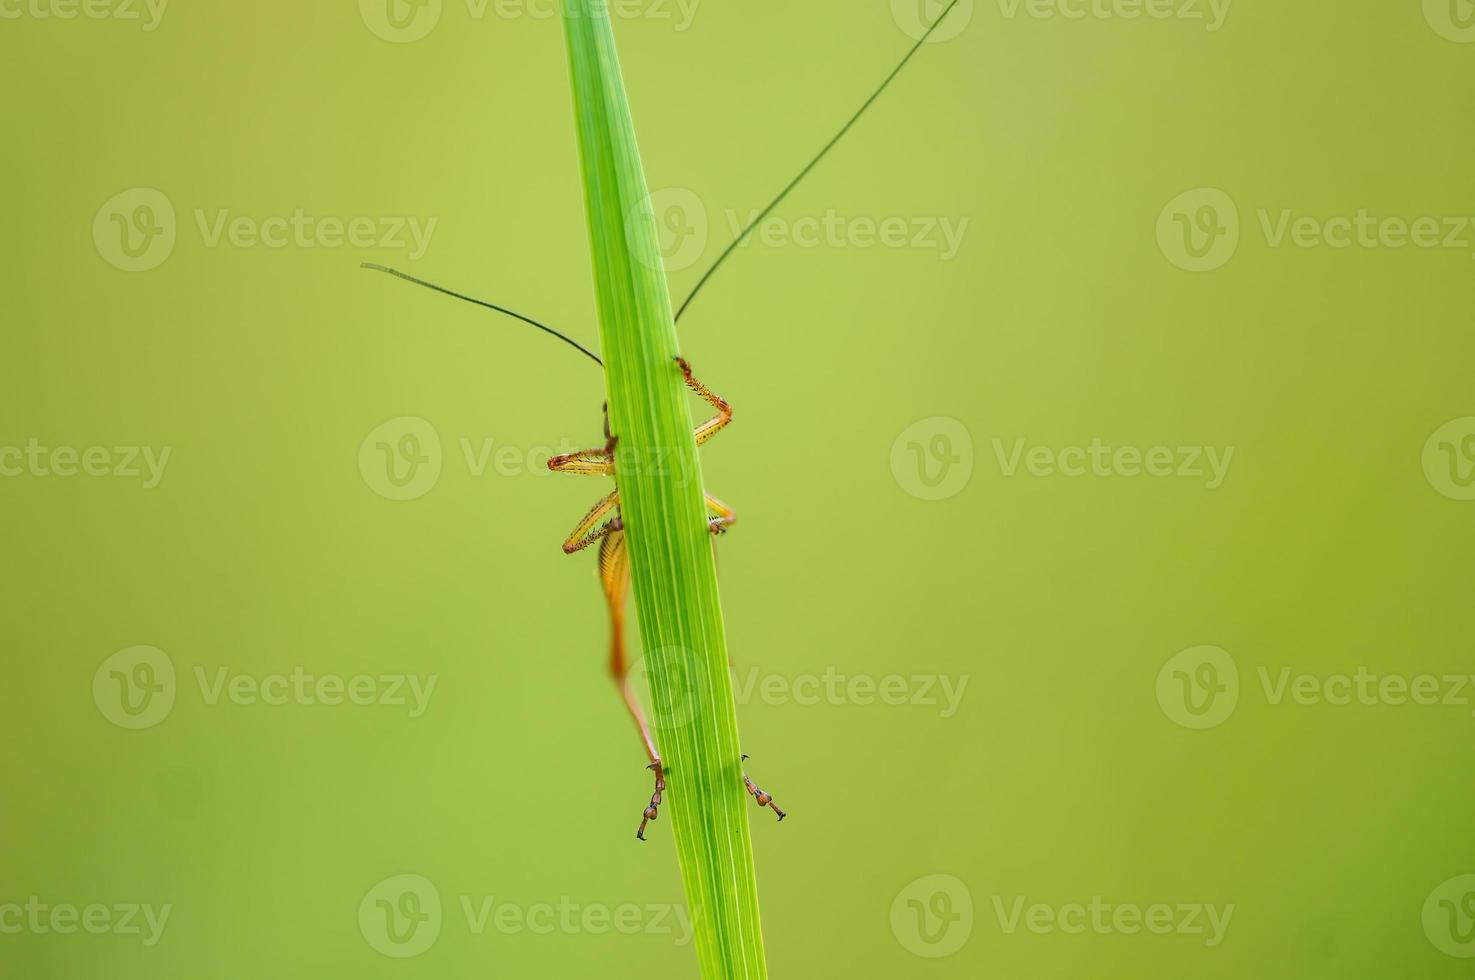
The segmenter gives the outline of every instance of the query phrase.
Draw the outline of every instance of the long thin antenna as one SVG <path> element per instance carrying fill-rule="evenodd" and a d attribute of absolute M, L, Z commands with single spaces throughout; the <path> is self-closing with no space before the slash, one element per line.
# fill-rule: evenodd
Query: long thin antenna
<path fill-rule="evenodd" d="M 568 336 L 536 320 L 517 312 L 492 303 L 465 295 L 385 266 L 366 262 L 361 264 L 361 268 L 385 273 L 400 279 L 435 291 L 454 298 L 510 316 L 558 338 L 579 351 L 602 367 L 603 363 L 599 357 Z"/>
<path fill-rule="evenodd" d="M 957 4 L 960 0 L 953 0 L 927 30 L 880 86 L 840 130 L 758 216 L 738 235 L 700 279 L 676 312 L 675 318 L 678 322 L 682 315 L 713 275 L 757 226 L 769 216 L 847 133 L 887 88 Z"/>

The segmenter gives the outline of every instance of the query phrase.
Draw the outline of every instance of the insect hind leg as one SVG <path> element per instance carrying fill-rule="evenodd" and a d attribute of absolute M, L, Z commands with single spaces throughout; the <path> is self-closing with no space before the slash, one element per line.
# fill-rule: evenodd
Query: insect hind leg
<path fill-rule="evenodd" d="M 625 605 L 630 585 L 630 570 L 627 546 L 623 531 L 607 534 L 601 545 L 599 560 L 601 582 L 610 612 L 611 622 L 611 641 L 610 672 L 621 692 L 625 704 L 639 732 L 651 762 L 647 768 L 654 772 L 655 788 L 643 815 L 636 837 L 643 841 L 647 825 L 657 818 L 665 789 L 665 771 L 648 723 L 630 686 L 629 665 L 624 642 Z"/>

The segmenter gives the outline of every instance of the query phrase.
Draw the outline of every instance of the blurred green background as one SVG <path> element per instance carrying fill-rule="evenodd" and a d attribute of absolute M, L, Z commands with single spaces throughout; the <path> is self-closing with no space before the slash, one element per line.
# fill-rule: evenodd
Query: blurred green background
<path fill-rule="evenodd" d="M 1324 6 L 1261 3 L 971 2 L 692 307 L 680 332 L 699 375 L 734 403 L 737 423 L 703 453 L 707 483 L 742 515 L 718 550 L 749 770 L 792 816 L 752 812 L 770 963 L 775 977 L 1458 977 L 1475 954 L 1472 736 L 1470 549 L 1475 540 L 1470 85 L 1475 53 L 1465 0 Z M 550 0 L 197 4 L 6 0 L 0 25 L 5 134 L 0 446 L 5 684 L 0 685 L 0 975 L 19 978 L 693 976 L 668 826 L 633 841 L 649 782 L 639 744 L 604 671 L 608 630 L 589 554 L 566 559 L 558 544 L 605 486 L 543 471 L 546 454 L 600 444 L 601 376 L 593 366 L 535 331 L 355 267 L 382 261 L 544 318 L 591 344 L 597 336 L 562 35 Z M 652 188 L 660 189 L 677 297 L 887 73 L 933 3 L 643 0 L 615 6 L 617 35 Z M 294 672 L 358 693 L 375 704 L 325 704 Z M 1439 218 L 1438 244 L 1405 226 Z M 1385 224 L 1342 236 L 1362 211 Z"/>

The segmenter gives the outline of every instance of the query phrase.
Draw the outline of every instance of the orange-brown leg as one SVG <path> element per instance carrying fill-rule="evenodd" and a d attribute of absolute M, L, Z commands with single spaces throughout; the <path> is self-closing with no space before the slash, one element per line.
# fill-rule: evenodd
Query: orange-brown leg
<path fill-rule="evenodd" d="M 649 822 L 657 818 L 665 787 L 664 769 L 649 726 L 630 687 L 628 673 L 629 666 L 624 644 L 624 611 L 630 583 L 629 559 L 623 532 L 614 532 L 605 537 L 600 549 L 600 576 L 611 617 L 611 647 L 610 670 L 640 734 L 651 762 L 648 768 L 655 773 L 655 789 L 637 832 L 638 839 L 644 840 L 644 832 Z"/>
<path fill-rule="evenodd" d="M 548 461 L 548 468 L 555 472 L 571 473 L 576 475 L 611 476 L 615 474 L 614 452 L 618 441 L 611 433 L 608 416 L 608 403 L 604 407 L 606 443 L 604 449 L 590 449 L 571 454 L 553 456 Z"/>
<path fill-rule="evenodd" d="M 709 517 L 709 528 L 712 534 L 717 535 L 723 534 L 736 523 L 737 517 L 736 512 L 721 500 L 710 494 L 705 494 L 707 507 L 717 516 Z"/>
<path fill-rule="evenodd" d="M 747 792 L 754 797 L 760 807 L 767 806 L 775 812 L 780 823 L 786 816 L 786 812 L 780 809 L 773 800 L 772 796 L 768 794 L 755 785 L 744 771 L 743 779 Z M 742 758 L 745 762 L 749 757 L 743 754 Z"/>
<path fill-rule="evenodd" d="M 719 413 L 716 417 L 696 427 L 694 434 L 698 447 L 708 441 L 731 422 L 733 413 L 729 404 L 722 398 L 714 393 L 694 377 L 690 364 L 684 358 L 677 356 L 675 360 L 682 372 L 689 388 L 709 403 Z"/>
<path fill-rule="evenodd" d="M 595 476 L 611 476 L 615 473 L 613 455 L 608 450 L 591 449 L 575 453 L 550 457 L 547 468 L 556 472 Z"/>
<path fill-rule="evenodd" d="M 623 529 L 623 523 L 618 515 L 599 526 L 600 520 L 618 508 L 618 489 L 598 501 L 565 541 L 562 548 L 568 555 L 580 551 L 611 534 Z"/>

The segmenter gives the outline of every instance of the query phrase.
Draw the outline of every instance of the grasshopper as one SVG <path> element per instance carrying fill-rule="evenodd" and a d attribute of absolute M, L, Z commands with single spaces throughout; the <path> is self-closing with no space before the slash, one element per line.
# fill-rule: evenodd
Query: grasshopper
<path fill-rule="evenodd" d="M 624 637 L 625 610 L 632 579 L 620 512 L 616 452 L 619 437 L 611 432 L 607 402 L 604 407 L 604 446 L 550 458 L 547 466 L 554 472 L 586 476 L 607 476 L 616 481 L 616 488 L 597 501 L 562 544 L 565 554 L 575 554 L 598 544 L 598 569 L 611 623 L 610 672 L 637 727 L 651 763 L 646 768 L 654 773 L 655 789 L 643 814 L 636 836 L 643 841 L 648 824 L 657 819 L 666 786 L 666 772 L 649 725 L 631 689 Z M 952 0 L 886 79 L 794 179 L 732 241 L 697 282 L 675 313 L 677 323 L 717 270 L 840 141 L 887 88 L 958 3 Z M 363 268 L 381 272 L 521 321 L 556 337 L 603 367 L 602 359 L 569 336 L 533 318 L 494 303 L 468 296 L 394 269 L 365 262 Z M 730 424 L 734 415 L 730 404 L 697 379 L 688 361 L 678 355 L 673 360 L 691 391 L 708 403 L 717 414 L 695 428 L 693 435 L 698 448 L 704 445 Z M 714 538 L 727 532 L 736 522 L 736 511 L 713 495 L 704 494 L 709 512 L 708 527 Z M 780 823 L 787 815 L 768 793 L 757 787 L 744 771 L 742 777 L 746 791 L 760 807 L 772 808 Z"/>

